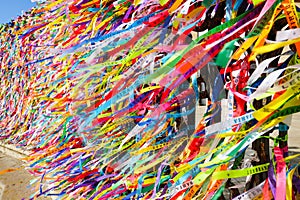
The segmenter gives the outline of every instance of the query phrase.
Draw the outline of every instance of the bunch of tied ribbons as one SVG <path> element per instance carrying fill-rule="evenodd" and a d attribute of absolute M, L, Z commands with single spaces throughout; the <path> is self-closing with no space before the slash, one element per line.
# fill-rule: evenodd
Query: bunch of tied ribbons
<path fill-rule="evenodd" d="M 279 138 L 274 138 L 265 134 L 285 124 L 286 118 L 300 110 L 299 90 L 300 86 L 299 60 L 300 48 L 298 11 L 294 2 L 289 0 L 246 1 L 180 0 L 120 0 L 116 1 L 102 0 L 51 0 L 38 3 L 36 7 L 11 22 L 0 27 L 1 68 L 0 109 L 0 140 L 33 152 L 25 159 L 28 164 L 27 169 L 36 177 L 31 183 L 36 189 L 31 199 L 44 195 L 61 199 L 212 199 L 225 198 L 229 183 L 233 179 L 267 172 L 266 180 L 243 191 L 236 199 L 274 198 L 292 200 L 300 191 L 297 164 L 292 165 L 290 161 L 298 155 L 287 157 L 287 148 L 278 145 Z M 256 166 L 243 167 L 245 153 L 253 143 L 263 137 L 275 141 L 271 162 Z M 209 91 L 209 99 L 206 111 L 201 120 L 194 122 L 195 109 L 200 98 L 197 80 L 199 71 L 206 81 Z M 220 106 L 225 99 L 228 106 Z M 228 115 L 221 117 L 222 112 Z"/>

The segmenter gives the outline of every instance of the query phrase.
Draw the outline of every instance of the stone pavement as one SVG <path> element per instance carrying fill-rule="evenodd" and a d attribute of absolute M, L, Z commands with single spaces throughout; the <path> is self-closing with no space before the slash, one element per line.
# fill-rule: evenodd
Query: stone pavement
<path fill-rule="evenodd" d="M 4 174 L 0 174 L 0 200 L 14 200 L 29 199 L 30 195 L 32 194 L 32 190 L 29 186 L 29 182 L 33 177 L 23 168 L 20 170 L 9 172 Z M 18 159 L 14 158 L 3 153 L 0 153 L 0 172 L 7 169 L 12 168 L 19 168 L 23 166 L 23 162 Z M 50 198 L 49 198 L 42 197 L 37 199 L 41 200 L 52 199 Z"/>

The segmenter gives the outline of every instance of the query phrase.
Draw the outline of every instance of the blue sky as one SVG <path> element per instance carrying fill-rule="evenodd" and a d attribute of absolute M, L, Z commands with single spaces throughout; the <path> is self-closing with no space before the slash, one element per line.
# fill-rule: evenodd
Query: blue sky
<path fill-rule="evenodd" d="M 12 18 L 16 18 L 17 16 L 21 15 L 22 11 L 22 10 L 26 11 L 31 8 L 35 6 L 35 3 L 33 3 L 29 0 L 0 0 L 0 24 L 9 22 Z"/>

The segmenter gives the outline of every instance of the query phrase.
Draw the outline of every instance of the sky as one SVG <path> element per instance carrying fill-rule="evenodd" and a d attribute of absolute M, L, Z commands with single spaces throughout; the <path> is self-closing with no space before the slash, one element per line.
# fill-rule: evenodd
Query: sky
<path fill-rule="evenodd" d="M 20 15 L 22 14 L 22 10 L 25 11 L 26 11 L 35 6 L 35 3 L 32 3 L 31 0 L 0 0 L 0 24 L 4 23 L 8 23 L 11 19 L 15 18 Z"/>

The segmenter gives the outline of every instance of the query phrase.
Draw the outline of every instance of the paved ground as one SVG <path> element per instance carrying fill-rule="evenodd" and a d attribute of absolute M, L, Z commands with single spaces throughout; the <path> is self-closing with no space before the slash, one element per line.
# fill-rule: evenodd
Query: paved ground
<path fill-rule="evenodd" d="M 32 177 L 26 170 L 22 169 L 22 170 L 15 171 L 7 173 L 0 175 L 0 200 L 14 200 L 29 199 L 29 198 L 31 194 L 31 189 L 29 186 L 29 182 L 32 178 Z M 6 154 L 0 153 L 0 172 L 3 170 L 10 168 L 18 168 L 22 166 L 23 165 L 22 161 L 18 160 L 18 159 L 7 156 Z M 41 200 L 45 199 L 49 199 L 51 198 L 46 198 L 42 197 L 37 199 Z"/>

